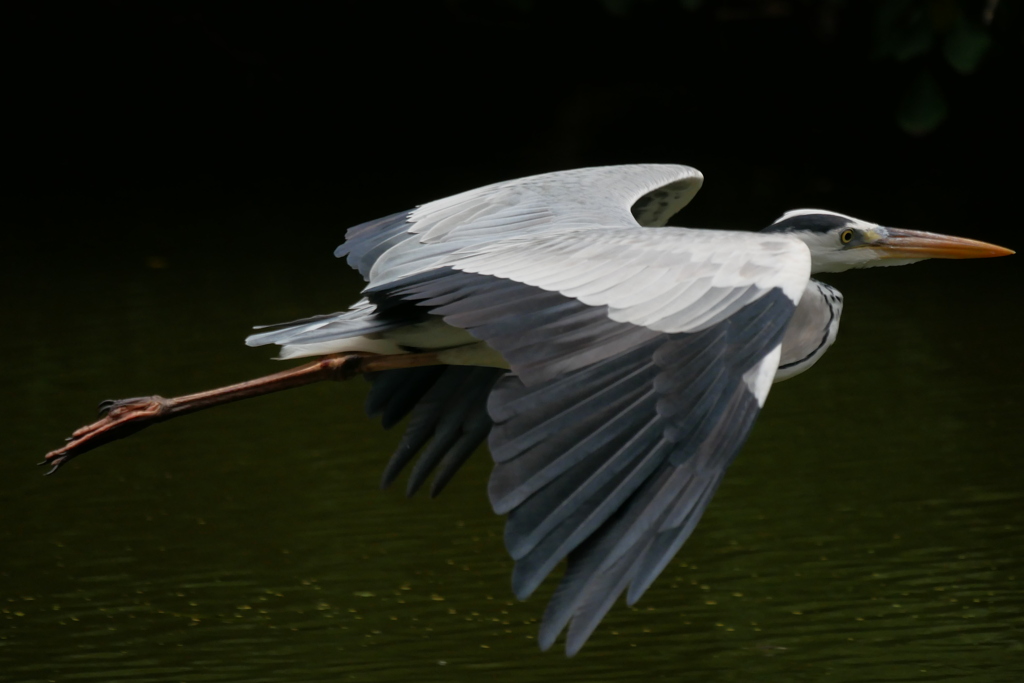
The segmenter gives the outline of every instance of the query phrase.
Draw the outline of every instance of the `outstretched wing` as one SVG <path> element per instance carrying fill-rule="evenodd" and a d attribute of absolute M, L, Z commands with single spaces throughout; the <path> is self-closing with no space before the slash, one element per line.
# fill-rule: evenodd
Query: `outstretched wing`
<path fill-rule="evenodd" d="M 453 253 L 440 264 L 366 291 L 382 311 L 412 301 L 488 343 L 508 360 L 512 372 L 498 380 L 487 405 L 494 424 L 488 440 L 496 465 L 488 488 L 495 511 L 508 514 L 506 544 L 516 563 L 512 586 L 519 597 L 528 597 L 562 558 L 569 557 L 568 569 L 545 615 L 540 642 L 546 649 L 568 624 L 567 652 L 577 651 L 624 589 L 630 603 L 638 599 L 688 537 L 751 428 L 769 390 L 778 363 L 782 335 L 809 278 L 810 257 L 805 245 L 790 236 L 679 229 L 567 228 L 559 231 L 472 246 Z"/>
<path fill-rule="evenodd" d="M 345 242 L 335 250 L 373 286 L 382 286 L 442 262 L 461 248 L 517 236 L 532 236 L 574 227 L 579 228 L 602 225 L 661 227 L 693 198 L 704 180 L 700 172 L 688 166 L 643 164 L 573 169 L 507 181 L 471 190 L 349 228 Z M 326 354 L 332 341 L 393 329 L 423 320 L 408 310 L 391 310 L 386 317 L 363 299 L 349 310 L 266 327 L 271 329 L 248 336 L 247 345 L 279 344 L 285 347 L 282 358 Z"/>
<path fill-rule="evenodd" d="M 700 188 L 704 178 L 699 171 L 688 166 L 644 164 L 586 168 L 548 173 L 489 185 L 425 204 L 411 210 L 359 225 L 348 230 L 345 243 L 334 252 L 336 256 L 343 257 L 374 286 L 382 286 L 439 262 L 460 248 L 516 236 L 538 235 L 556 229 L 602 225 L 659 227 L 688 203 Z"/>

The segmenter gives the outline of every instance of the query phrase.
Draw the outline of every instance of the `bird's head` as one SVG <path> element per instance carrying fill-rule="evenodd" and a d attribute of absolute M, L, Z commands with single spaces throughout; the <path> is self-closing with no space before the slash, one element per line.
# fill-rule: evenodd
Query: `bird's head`
<path fill-rule="evenodd" d="M 1010 249 L 974 240 L 925 232 L 885 227 L 838 213 L 815 209 L 800 209 L 787 212 L 762 231 L 791 235 L 803 241 L 811 251 L 811 272 L 839 272 L 854 268 L 902 265 L 930 258 L 962 259 L 973 258 L 986 258 L 1014 254 Z"/>

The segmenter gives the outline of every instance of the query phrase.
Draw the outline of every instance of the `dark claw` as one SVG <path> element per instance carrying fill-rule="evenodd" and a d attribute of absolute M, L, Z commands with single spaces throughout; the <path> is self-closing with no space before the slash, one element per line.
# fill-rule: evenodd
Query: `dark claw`
<path fill-rule="evenodd" d="M 113 409 L 123 406 L 148 401 L 154 397 L 149 396 L 147 397 L 139 397 L 124 399 L 109 399 L 100 402 L 98 406 L 99 416 L 104 417 L 108 415 Z"/>
<path fill-rule="evenodd" d="M 43 461 L 36 464 L 39 465 L 51 465 L 51 467 L 48 471 L 44 473 L 44 476 L 49 476 L 55 473 L 69 458 L 65 457 L 60 457 L 51 462 Z"/>
<path fill-rule="evenodd" d="M 99 404 L 100 420 L 77 430 L 65 440 L 68 445 L 47 454 L 47 460 L 39 464 L 48 464 L 52 467 L 46 474 L 53 474 L 70 460 L 107 443 L 129 436 L 152 424 L 168 418 L 164 413 L 169 402 L 158 396 L 136 398 L 117 400 L 105 400 Z"/>

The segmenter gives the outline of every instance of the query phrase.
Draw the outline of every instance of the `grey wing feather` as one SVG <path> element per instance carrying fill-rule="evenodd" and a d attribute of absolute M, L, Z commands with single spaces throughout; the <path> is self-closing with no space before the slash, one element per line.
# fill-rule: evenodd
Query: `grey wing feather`
<path fill-rule="evenodd" d="M 348 311 L 312 317 L 271 326 L 259 326 L 255 329 L 268 329 L 245 338 L 247 346 L 256 347 L 271 344 L 283 345 L 298 344 L 308 344 L 367 335 L 392 330 L 426 320 L 427 314 L 420 309 L 408 308 L 383 314 L 365 297 L 352 306 Z"/>
<path fill-rule="evenodd" d="M 688 166 L 651 164 L 598 167 L 555 172 L 493 184 L 422 205 L 414 209 L 353 227 L 346 233 L 346 242 L 335 251 L 336 256 L 343 257 L 373 285 L 384 285 L 439 264 L 449 255 L 460 248 L 513 236 L 536 235 L 569 227 L 581 228 L 598 225 L 639 226 L 661 226 L 692 199 L 704 181 L 700 172 Z"/>
<path fill-rule="evenodd" d="M 482 258 L 505 252 L 492 246 L 455 253 L 448 267 L 421 272 L 389 287 L 369 288 L 368 296 L 412 300 L 488 343 L 509 361 L 513 373 L 498 382 L 487 405 L 495 424 L 488 441 L 496 463 L 490 489 L 495 510 L 509 513 L 505 542 L 517 562 L 512 585 L 521 598 L 531 593 L 562 558 L 570 557 L 569 569 L 550 612 L 555 636 L 571 621 L 568 651 L 578 649 L 620 592 L 629 586 L 631 599 L 638 598 L 691 532 L 727 466 L 750 431 L 767 389 L 748 380 L 763 364 L 777 363 L 781 335 L 796 305 L 789 292 L 803 289 L 809 265 L 805 248 L 751 236 L 729 242 L 729 249 L 747 248 L 750 262 L 768 261 L 765 249 L 783 253 L 779 270 L 755 284 L 721 275 L 735 260 L 735 253 L 706 269 L 710 282 L 704 291 L 711 303 L 701 307 L 701 296 L 664 313 L 682 319 L 681 330 L 658 331 L 627 321 L 636 311 L 627 306 L 617 311 L 626 321 L 614 321 L 612 307 L 583 301 L 518 280 L 535 278 L 507 260 Z M 615 231 L 592 231 L 586 274 L 599 270 L 613 280 L 603 295 L 610 300 L 629 283 L 615 280 L 614 268 L 606 268 L 618 243 Z M 691 231 L 664 230 L 646 248 L 683 250 L 677 241 L 690 239 Z M 667 269 L 662 275 L 683 284 L 695 260 L 701 264 L 699 248 L 690 250 L 686 268 Z M 583 249 L 567 250 L 577 255 L 563 258 L 562 269 L 575 272 Z M 728 315 L 707 324 L 707 312 L 727 301 Z M 587 242 L 575 232 L 559 235 L 563 245 Z M 678 488 L 657 487 L 660 471 Z M 533 239 L 517 239 L 516 247 L 530 249 Z"/>
<path fill-rule="evenodd" d="M 505 542 L 517 563 L 513 579 L 516 595 L 528 596 L 561 559 L 569 557 L 568 568 L 546 614 L 540 641 L 546 648 L 568 625 L 567 652 L 579 649 L 621 592 L 636 601 L 690 534 L 754 422 L 778 364 L 782 333 L 809 279 L 809 250 L 792 236 L 675 229 L 643 230 L 638 225 L 660 225 L 698 191 L 701 175 L 681 165 L 589 168 L 528 178 L 470 191 L 351 229 L 338 252 L 370 282 L 360 311 L 309 320 L 264 335 L 348 334 L 350 330 L 410 318 L 409 305 L 467 331 L 501 353 L 513 371 L 449 367 L 437 374 L 408 374 L 408 389 L 390 375 L 371 394 L 372 406 L 390 422 L 411 411 L 410 426 L 384 477 L 387 483 L 418 451 L 422 455 L 410 479 L 411 492 L 436 468 L 435 490 L 445 483 L 485 433 L 496 463 L 489 490 L 496 510 L 509 513 Z"/>
<path fill-rule="evenodd" d="M 417 405 L 424 395 L 437 381 L 442 373 L 446 370 L 445 366 L 428 366 L 424 367 L 382 371 L 366 375 L 367 380 L 372 384 L 365 405 L 367 414 L 372 418 L 380 414 L 382 426 L 388 430 L 400 421 Z"/>
<path fill-rule="evenodd" d="M 439 265 L 459 249 L 514 236 L 537 235 L 572 227 L 581 228 L 597 225 L 660 226 L 692 199 L 704 180 L 698 170 L 680 165 L 623 165 L 562 171 L 492 184 L 355 226 L 346 231 L 346 241 L 334 251 L 374 286 L 382 286 L 416 272 Z M 364 299 L 345 312 L 313 317 L 279 325 L 246 338 L 249 346 L 321 343 L 385 331 L 423 320 L 394 315 L 384 316 Z"/>
<path fill-rule="evenodd" d="M 512 280 L 548 291 L 554 291 L 593 307 L 606 307 L 609 319 L 667 333 L 695 332 L 722 321 L 767 292 L 778 289 L 795 304 L 800 300 L 810 273 L 810 252 L 800 240 L 789 235 L 672 228 L 653 230 L 631 230 L 597 227 L 586 230 L 566 230 L 540 236 L 513 238 L 465 248 L 452 254 L 443 265 L 460 271 Z M 620 270 L 619 262 L 633 260 L 645 262 L 645 276 L 639 282 L 631 270 Z"/>
<path fill-rule="evenodd" d="M 410 225 L 410 211 L 404 211 L 360 224 L 347 230 L 345 243 L 337 248 L 333 254 L 337 257 L 346 257 L 348 264 L 367 279 L 373 265 L 383 252 L 407 238 Z"/>
<path fill-rule="evenodd" d="M 472 452 L 487 438 L 492 422 L 486 411 L 486 398 L 497 381 L 506 371 L 501 369 L 463 366 L 435 366 L 379 372 L 369 377 L 373 385 L 367 401 L 367 411 L 372 415 L 381 414 L 383 425 L 388 428 L 409 414 L 409 423 L 398 446 L 382 474 L 382 487 L 388 487 L 408 463 L 418 456 L 407 485 L 407 495 L 413 495 L 436 469 L 430 495 L 435 496 L 440 492 Z"/>
<path fill-rule="evenodd" d="M 410 474 L 407 486 L 407 495 L 413 495 L 446 456 L 452 461 L 461 462 L 468 455 L 467 448 L 471 451 L 484 440 L 487 432 L 482 433 L 474 444 L 471 438 L 464 440 L 464 434 L 471 436 L 479 431 L 471 427 L 480 415 L 486 416 L 485 405 L 486 397 L 501 371 L 492 368 L 462 367 L 452 367 L 445 373 L 454 375 L 461 380 L 452 388 L 439 412 L 432 421 L 430 443 L 421 449 L 419 457 Z M 443 488 L 444 482 L 439 482 L 434 488 L 435 494 Z"/>

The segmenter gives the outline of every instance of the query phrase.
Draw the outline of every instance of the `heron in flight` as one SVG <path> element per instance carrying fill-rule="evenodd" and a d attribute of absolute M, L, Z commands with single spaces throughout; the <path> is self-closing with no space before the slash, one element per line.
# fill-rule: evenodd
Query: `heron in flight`
<path fill-rule="evenodd" d="M 406 431 L 383 474 L 386 486 L 415 458 L 407 484 L 411 495 L 433 474 L 430 494 L 437 494 L 476 447 L 486 440 L 495 463 L 487 489 L 495 512 L 507 516 L 505 543 L 515 562 L 512 582 L 515 595 L 524 600 L 564 558 L 568 565 L 540 624 L 539 645 L 547 650 L 566 629 L 566 652 L 575 655 L 622 592 L 632 606 L 686 542 L 752 427 L 774 383 L 801 373 L 817 362 L 837 338 L 843 295 L 811 274 L 910 263 L 929 258 L 983 258 L 1012 254 L 1008 249 L 968 239 L 892 228 L 821 209 L 790 210 L 759 233 L 663 227 L 696 194 L 704 179 L 696 169 L 678 165 L 626 165 L 555 172 L 489 185 L 351 228 L 336 253 L 367 280 L 364 296 L 347 311 L 264 328 L 246 340 L 250 346 L 278 344 L 281 358 L 320 357 L 310 364 L 230 387 L 169 399 L 158 396 L 103 402 L 99 421 L 76 431 L 65 446 L 46 455 L 51 472 L 77 455 L 150 424 L 217 404 L 324 379 L 366 374 L 371 383 L 367 409 L 389 427 L 408 416 Z"/>

